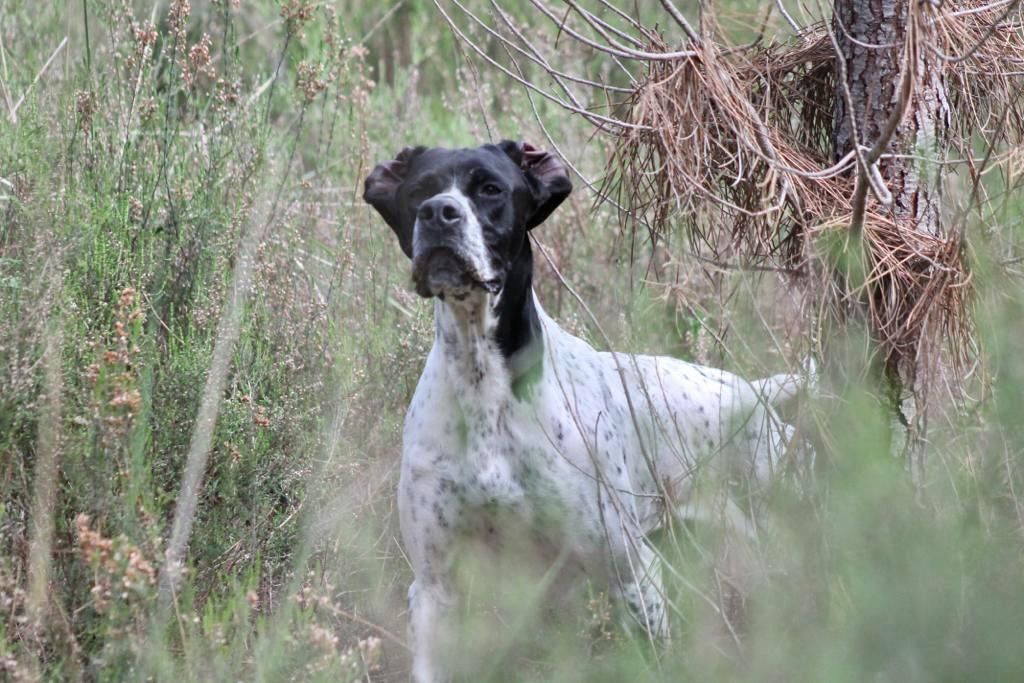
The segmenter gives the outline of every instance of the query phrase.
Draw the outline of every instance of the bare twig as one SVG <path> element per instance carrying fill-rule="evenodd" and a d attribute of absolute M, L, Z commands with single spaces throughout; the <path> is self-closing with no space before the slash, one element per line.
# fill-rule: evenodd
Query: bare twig
<path fill-rule="evenodd" d="M 12 123 L 17 123 L 17 118 L 16 114 L 21 105 L 32 89 L 45 73 L 49 67 L 66 45 L 69 37 L 65 36 L 36 75 L 32 82 L 10 110 L 10 116 Z"/>
<path fill-rule="evenodd" d="M 538 0 L 531 0 L 531 4 L 538 8 L 546 17 L 557 24 L 560 24 L 563 31 L 580 42 L 594 49 L 617 57 L 645 61 L 671 61 L 683 58 L 692 58 L 698 56 L 698 52 L 691 50 L 667 52 L 655 52 L 631 49 L 610 38 L 602 29 L 597 28 L 595 23 L 591 24 L 607 42 L 601 43 L 587 38 L 558 20 L 552 11 Z M 582 14 L 586 20 L 587 15 Z"/>
<path fill-rule="evenodd" d="M 405 4 L 406 0 L 398 0 L 382 15 L 380 19 L 371 26 L 358 42 L 358 44 L 365 44 L 376 32 L 382 26 Z"/>
<path fill-rule="evenodd" d="M 669 0 L 660 0 L 662 6 L 679 26 L 683 29 L 689 39 L 696 44 L 700 44 L 700 38 L 694 29 L 679 9 Z"/>
<path fill-rule="evenodd" d="M 34 476 L 34 497 L 32 506 L 29 548 L 27 605 L 35 625 L 44 627 L 50 598 L 51 562 L 53 549 L 54 519 L 59 484 L 63 385 L 61 358 L 62 336 L 60 315 L 54 315 L 45 337 L 45 348 L 43 354 L 43 406 L 39 422 L 39 438 Z"/>
<path fill-rule="evenodd" d="M 540 88 L 528 80 L 514 73 L 493 59 L 481 48 L 474 43 L 454 22 L 441 6 L 438 0 L 433 0 L 435 7 L 440 11 L 446 22 L 457 37 L 470 46 L 477 55 L 521 85 L 564 108 L 580 115 L 593 122 L 619 128 L 639 128 L 639 126 L 613 118 L 601 115 L 574 105 Z"/>
<path fill-rule="evenodd" d="M 800 35 L 803 30 L 796 22 L 785 7 L 783 0 L 775 0 L 777 7 L 787 23 L 796 35 Z"/>

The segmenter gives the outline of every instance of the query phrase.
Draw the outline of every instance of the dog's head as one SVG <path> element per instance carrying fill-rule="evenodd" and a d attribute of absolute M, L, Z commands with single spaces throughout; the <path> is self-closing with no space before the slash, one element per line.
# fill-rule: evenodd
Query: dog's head
<path fill-rule="evenodd" d="M 405 254 L 412 260 L 412 276 L 420 296 L 463 299 L 475 288 L 495 294 L 502 290 L 510 267 L 521 252 L 527 231 L 540 224 L 569 194 L 572 186 L 565 168 L 555 156 L 524 143 L 505 141 L 498 144 L 458 150 L 419 147 L 403 149 L 395 159 L 378 164 L 365 180 L 364 199 L 377 210 L 394 231 Z"/>

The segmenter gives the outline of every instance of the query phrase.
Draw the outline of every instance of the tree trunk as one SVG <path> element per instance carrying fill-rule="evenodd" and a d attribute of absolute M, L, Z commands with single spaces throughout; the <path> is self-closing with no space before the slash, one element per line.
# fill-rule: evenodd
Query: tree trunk
<path fill-rule="evenodd" d="M 939 236 L 943 234 L 943 218 L 940 211 L 941 181 L 950 111 L 941 66 L 937 57 L 924 46 L 932 27 L 923 4 L 912 4 L 910 0 L 834 0 L 833 29 L 845 63 L 847 94 L 842 79 L 842 70 L 837 62 L 835 109 L 833 123 L 833 149 L 836 160 L 851 151 L 856 143 L 871 148 L 880 139 L 895 111 L 901 106 L 901 69 L 910 68 L 911 87 L 909 103 L 885 153 L 909 156 L 880 159 L 879 170 L 894 200 L 888 214 L 901 228 Z M 925 426 L 924 401 L 933 371 L 922 366 L 921 359 L 931 357 L 920 348 L 932 335 L 922 334 L 912 347 L 891 348 L 876 330 L 870 330 L 881 347 L 882 373 L 891 404 L 893 429 L 890 452 L 915 453 Z M 887 306 L 888 282 L 883 278 L 874 280 L 867 294 L 875 306 Z M 847 99 L 853 104 L 852 117 Z"/>

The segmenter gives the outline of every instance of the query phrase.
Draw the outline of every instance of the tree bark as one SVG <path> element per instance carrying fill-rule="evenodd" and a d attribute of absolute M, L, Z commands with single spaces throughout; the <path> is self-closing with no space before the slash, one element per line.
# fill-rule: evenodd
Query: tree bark
<path fill-rule="evenodd" d="M 894 200 L 888 214 L 901 228 L 939 236 L 943 234 L 943 219 L 940 209 L 942 173 L 949 120 L 949 106 L 939 58 L 924 46 L 933 28 L 925 9 L 909 0 L 835 0 L 832 26 L 845 67 L 845 88 L 839 63 L 836 69 L 836 103 L 833 121 L 833 152 L 837 160 L 859 144 L 871 148 L 878 142 L 894 113 L 903 105 L 903 116 L 885 152 L 904 156 L 881 158 L 878 168 Z M 913 349 L 888 347 L 876 330 L 869 330 L 882 347 L 882 373 L 893 413 L 893 431 L 890 449 L 912 454 L 923 435 L 926 417 L 924 407 L 931 370 L 920 366 L 930 354 L 920 352 L 929 335 L 922 335 Z M 868 295 L 875 305 L 886 305 L 887 281 L 883 278 L 872 281 Z M 902 69 L 910 69 L 911 86 L 909 102 L 901 101 Z"/>

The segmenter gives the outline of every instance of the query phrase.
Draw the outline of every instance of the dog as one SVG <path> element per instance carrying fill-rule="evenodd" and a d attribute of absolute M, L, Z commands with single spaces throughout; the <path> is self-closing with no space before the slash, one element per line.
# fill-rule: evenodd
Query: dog
<path fill-rule="evenodd" d="M 528 232 L 545 221 L 573 190 L 566 167 L 555 155 L 521 142 L 504 141 L 469 149 L 409 148 L 375 167 L 365 180 L 364 198 L 390 226 L 411 263 L 412 280 L 419 296 L 434 299 L 435 339 L 405 418 L 398 500 L 401 537 L 416 576 L 409 589 L 409 640 L 413 651 L 412 678 L 417 683 L 447 681 L 452 674 L 453 618 L 458 602 L 452 567 L 460 543 L 478 542 L 498 553 L 514 528 L 521 529 L 550 561 L 577 568 L 609 593 L 633 622 L 658 641 L 669 636 L 658 554 L 649 537 L 672 520 L 722 523 L 745 534 L 756 533 L 751 516 L 728 496 L 702 491 L 696 474 L 709 471 L 724 480 L 760 485 L 771 480 L 793 431 L 777 417 L 775 405 L 792 397 L 800 383 L 795 376 L 781 375 L 748 382 L 730 373 L 669 358 L 601 352 L 564 330 L 544 312 L 533 290 L 533 256 Z"/>

